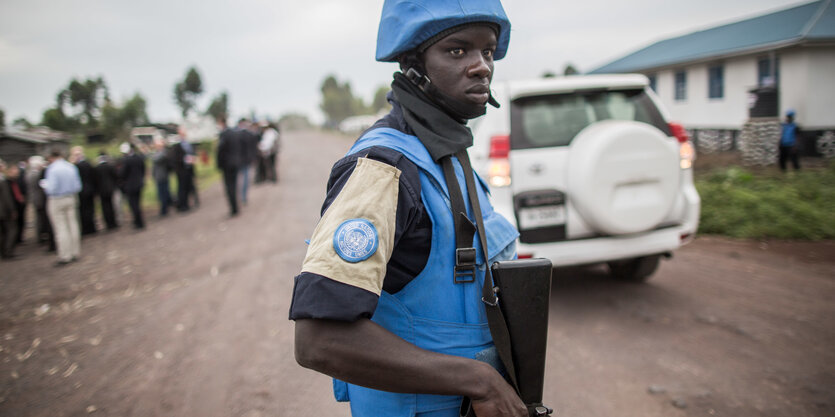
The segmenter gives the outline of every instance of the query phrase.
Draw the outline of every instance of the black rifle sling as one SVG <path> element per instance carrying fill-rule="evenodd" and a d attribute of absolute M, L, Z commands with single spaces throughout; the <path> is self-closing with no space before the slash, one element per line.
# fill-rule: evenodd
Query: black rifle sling
<path fill-rule="evenodd" d="M 476 226 L 468 219 L 466 207 L 454 170 L 452 163 L 451 156 L 442 158 L 441 162 L 450 197 L 450 203 L 452 209 L 456 240 L 456 245 L 454 279 L 455 283 L 475 282 L 476 255 L 476 251 L 473 247 L 473 238 L 476 231 Z"/>
<path fill-rule="evenodd" d="M 499 306 L 499 300 L 489 264 L 489 257 L 482 213 L 480 209 L 473 171 L 466 151 L 455 153 L 463 169 L 467 191 L 471 206 L 476 219 L 476 226 L 482 249 L 486 270 L 484 284 L 482 290 L 482 300 L 485 305 L 489 327 L 494 344 L 512 385 L 518 394 L 519 390 L 511 351 L 510 336 L 504 316 Z M 444 168 L 447 185 L 450 190 L 451 202 L 458 198 L 461 204 L 464 200 L 453 171 L 451 179 L 446 173 L 448 164 L 450 172 L 452 167 L 451 156 L 443 159 Z M 456 234 L 458 234 L 458 227 L 456 223 Z M 452 203 L 454 208 L 457 203 Z M 466 223 L 471 223 L 468 218 Z"/>

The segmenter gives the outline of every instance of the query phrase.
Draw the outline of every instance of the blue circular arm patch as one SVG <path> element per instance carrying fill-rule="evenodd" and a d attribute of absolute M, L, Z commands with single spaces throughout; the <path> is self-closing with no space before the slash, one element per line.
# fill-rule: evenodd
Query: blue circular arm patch
<path fill-rule="evenodd" d="M 348 262 L 354 263 L 362 261 L 367 259 L 376 252 L 379 241 L 377 230 L 372 223 L 365 219 L 359 218 L 345 220 L 337 228 L 334 234 L 333 245 L 336 252 L 341 258 Z"/>

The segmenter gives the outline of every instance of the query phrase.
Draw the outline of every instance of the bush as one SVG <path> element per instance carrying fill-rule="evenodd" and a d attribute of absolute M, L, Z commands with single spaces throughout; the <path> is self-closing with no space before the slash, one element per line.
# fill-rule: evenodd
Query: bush
<path fill-rule="evenodd" d="M 769 238 L 819 240 L 835 238 L 835 164 L 830 162 L 829 166 L 785 174 L 775 170 L 756 172 L 737 167 L 718 168 L 697 176 L 696 186 L 702 199 L 702 209 L 699 229 L 700 233 L 717 234 L 740 238 Z"/>

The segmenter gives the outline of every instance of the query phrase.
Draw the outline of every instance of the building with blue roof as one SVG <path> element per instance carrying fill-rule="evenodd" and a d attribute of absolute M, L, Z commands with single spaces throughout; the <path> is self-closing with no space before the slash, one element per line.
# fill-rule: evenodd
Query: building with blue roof
<path fill-rule="evenodd" d="M 653 88 L 669 110 L 672 118 L 692 130 L 704 129 L 736 131 L 750 118 L 749 108 L 754 104 L 757 93 L 773 88 L 777 98 L 775 113 L 783 114 L 790 109 L 796 110 L 798 124 L 813 135 L 835 130 L 835 5 L 832 0 L 819 0 L 786 9 L 660 41 L 594 69 L 591 73 L 642 73 L 648 77 Z"/>

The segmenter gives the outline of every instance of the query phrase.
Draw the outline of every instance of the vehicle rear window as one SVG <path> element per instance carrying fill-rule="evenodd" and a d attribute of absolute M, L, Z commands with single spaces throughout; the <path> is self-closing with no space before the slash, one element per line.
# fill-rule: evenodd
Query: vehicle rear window
<path fill-rule="evenodd" d="M 565 94 L 555 94 L 520 98 L 511 103 L 511 149 L 520 149 L 559 146 L 567 146 L 580 131 L 594 122 L 611 119 L 618 120 L 631 120 L 647 123 L 654 126 L 669 136 L 671 131 L 652 101 L 641 88 L 631 90 L 598 90 Z"/>

